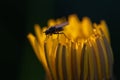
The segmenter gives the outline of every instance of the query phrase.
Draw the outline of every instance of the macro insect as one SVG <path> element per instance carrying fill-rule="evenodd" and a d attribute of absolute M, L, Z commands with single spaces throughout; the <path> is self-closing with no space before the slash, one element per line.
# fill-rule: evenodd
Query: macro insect
<path fill-rule="evenodd" d="M 67 23 L 69 22 L 64 22 L 64 23 L 57 25 L 53 26 L 49 28 L 44 32 L 46 35 L 59 34 L 63 34 L 65 33 L 61 33 L 59 32 L 63 31 L 63 27 L 69 24 Z"/>

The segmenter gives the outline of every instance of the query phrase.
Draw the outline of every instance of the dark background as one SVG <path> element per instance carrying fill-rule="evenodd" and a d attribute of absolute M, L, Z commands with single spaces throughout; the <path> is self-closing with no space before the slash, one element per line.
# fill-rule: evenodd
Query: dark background
<path fill-rule="evenodd" d="M 57 18 L 70 15 L 70 14 L 75 13 L 79 16 L 80 19 L 85 16 L 88 16 L 94 22 L 100 23 L 98 22 L 103 19 L 105 19 L 109 27 L 111 38 L 111 44 L 113 49 L 114 55 L 114 74 L 117 80 L 120 80 L 120 75 L 119 77 L 120 71 L 120 44 L 119 40 L 120 41 L 119 37 L 120 33 L 120 1 L 118 0 L 5 0 L 0 2 L 0 71 L 1 75 L 0 80 L 43 80 L 45 76 L 44 75 L 44 70 L 40 63 L 37 59 L 33 51 L 31 46 L 28 41 L 26 37 L 29 32 L 34 32 L 33 29 L 34 24 L 39 24 L 42 26 L 46 25 L 48 19 L 53 18 Z"/>

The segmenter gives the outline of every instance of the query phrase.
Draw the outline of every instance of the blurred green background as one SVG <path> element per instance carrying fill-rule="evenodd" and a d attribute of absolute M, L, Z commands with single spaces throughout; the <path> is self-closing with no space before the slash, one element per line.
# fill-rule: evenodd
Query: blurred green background
<path fill-rule="evenodd" d="M 71 14 L 76 13 L 79 17 L 81 20 L 83 16 L 89 16 L 93 23 L 94 22 L 100 23 L 98 22 L 103 19 L 107 22 L 110 32 L 111 38 L 111 44 L 113 49 L 115 62 L 114 65 L 114 74 L 117 80 L 120 80 L 119 74 L 120 72 L 120 68 L 119 70 L 120 64 L 120 46 L 119 48 L 120 42 L 119 36 L 120 34 L 120 8 L 120 1 L 118 0 L 7 0 L 5 1 L 1 1 L 0 4 L 0 45 L 1 49 L 0 56 L 0 71 L 1 75 L 0 80 L 44 80 L 45 76 L 44 70 L 41 64 L 37 59 L 36 56 L 33 51 L 31 46 L 28 41 L 26 37 L 29 32 L 35 33 L 34 32 L 33 28 L 34 24 L 39 24 L 43 26 L 47 25 L 47 20 L 52 18 L 56 19 L 64 16 L 66 17 Z"/>

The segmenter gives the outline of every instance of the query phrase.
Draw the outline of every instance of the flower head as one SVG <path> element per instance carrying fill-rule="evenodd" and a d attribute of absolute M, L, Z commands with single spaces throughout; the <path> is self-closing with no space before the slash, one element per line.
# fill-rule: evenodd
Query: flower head
<path fill-rule="evenodd" d="M 38 58 L 43 65 L 49 80 L 107 80 L 111 78 L 112 78 L 112 74 L 113 58 L 112 50 L 111 49 L 109 35 L 106 23 L 104 22 L 106 21 L 100 21 L 102 22 L 99 24 L 94 23 L 93 25 L 92 23 L 88 17 L 85 17 L 80 21 L 76 15 L 70 15 L 68 18 L 68 22 L 69 24 L 65 26 L 62 32 L 64 34 L 54 34 L 46 36 L 44 32 L 46 29 L 47 31 L 47 27 L 43 27 L 42 30 L 39 25 L 35 25 L 35 37 L 34 35 L 30 33 L 28 34 L 28 38 Z M 65 19 L 61 18 L 63 19 L 53 20 L 49 20 L 48 22 L 48 26 L 53 26 L 65 22 Z"/>

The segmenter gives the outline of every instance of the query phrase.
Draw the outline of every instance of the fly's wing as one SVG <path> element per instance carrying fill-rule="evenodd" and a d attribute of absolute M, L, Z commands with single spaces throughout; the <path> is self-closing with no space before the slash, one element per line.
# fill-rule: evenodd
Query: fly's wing
<path fill-rule="evenodd" d="M 69 22 L 65 22 L 61 24 L 54 26 L 57 28 L 63 27 L 69 24 L 67 23 Z"/>

